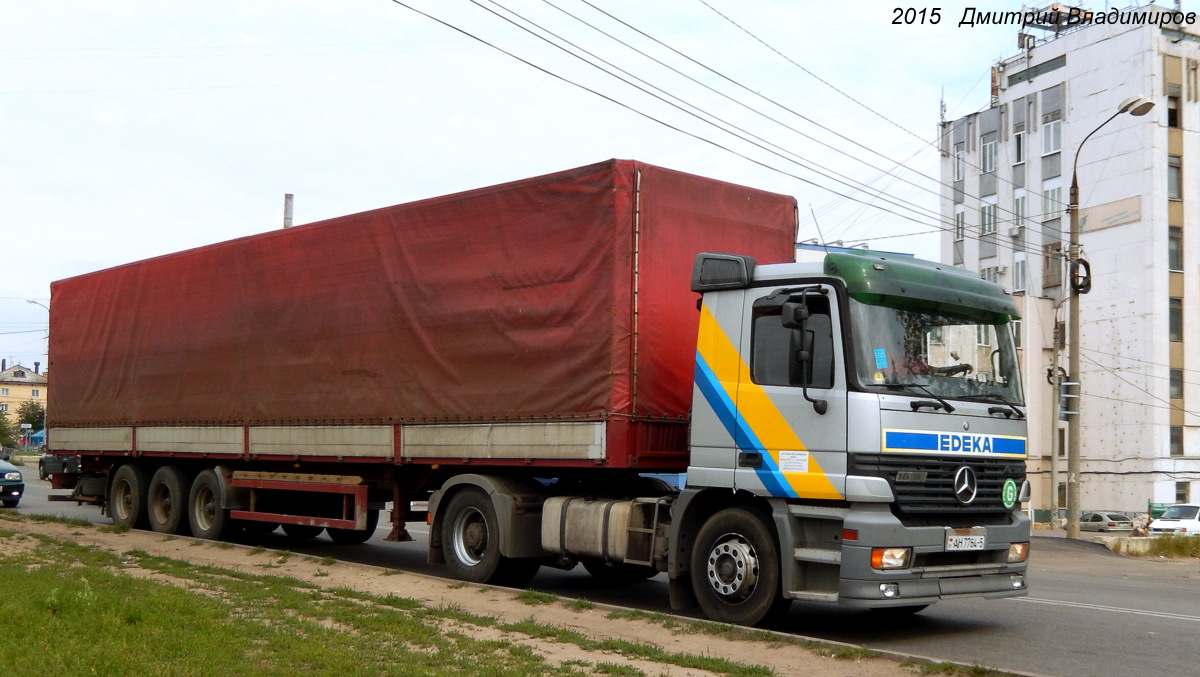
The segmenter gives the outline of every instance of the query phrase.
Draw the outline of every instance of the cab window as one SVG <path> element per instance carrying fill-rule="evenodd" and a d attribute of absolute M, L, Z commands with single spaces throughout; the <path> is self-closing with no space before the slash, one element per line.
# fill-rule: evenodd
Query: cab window
<path fill-rule="evenodd" d="M 799 358 L 805 344 L 804 336 L 800 329 L 791 329 L 783 326 L 781 303 L 764 304 L 755 308 L 752 332 L 753 343 L 751 358 L 752 381 L 761 385 L 798 386 L 806 385 L 811 388 L 826 389 L 833 387 L 834 368 L 832 322 L 827 298 L 810 296 L 806 299 L 810 313 L 805 331 L 811 344 L 811 358 L 805 371 Z"/>

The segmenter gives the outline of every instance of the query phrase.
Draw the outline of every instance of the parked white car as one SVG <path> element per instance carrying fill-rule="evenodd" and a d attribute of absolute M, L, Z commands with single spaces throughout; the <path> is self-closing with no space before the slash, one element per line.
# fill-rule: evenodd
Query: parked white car
<path fill-rule="evenodd" d="M 1153 535 L 1175 534 L 1182 535 L 1200 535 L 1200 505 L 1192 504 L 1180 504 L 1167 507 L 1163 514 L 1150 523 L 1150 532 Z"/>

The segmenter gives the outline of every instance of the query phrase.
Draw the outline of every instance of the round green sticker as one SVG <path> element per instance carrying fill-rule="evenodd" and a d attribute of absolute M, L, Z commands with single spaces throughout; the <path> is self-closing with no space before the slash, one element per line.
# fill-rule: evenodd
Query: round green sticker
<path fill-rule="evenodd" d="M 1011 478 L 1007 478 L 1004 483 L 1002 490 L 1002 501 L 1005 508 L 1011 509 L 1016 504 L 1018 492 L 1016 482 Z"/>

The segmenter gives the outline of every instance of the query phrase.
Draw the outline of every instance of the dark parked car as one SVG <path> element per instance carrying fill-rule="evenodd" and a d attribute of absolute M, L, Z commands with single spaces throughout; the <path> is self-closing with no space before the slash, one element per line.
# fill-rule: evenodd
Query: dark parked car
<path fill-rule="evenodd" d="M 47 453 L 43 453 L 38 462 L 38 474 L 40 479 L 45 480 L 49 479 L 50 475 L 58 473 L 78 473 L 80 469 L 80 464 L 78 456 L 63 456 Z"/>
<path fill-rule="evenodd" d="M 0 461 L 0 500 L 4 507 L 12 508 L 17 506 L 24 491 L 24 483 L 22 474 L 17 467 L 6 461 Z"/>
<path fill-rule="evenodd" d="M 1090 512 L 1083 514 L 1080 520 L 1080 530 L 1085 531 L 1114 532 L 1119 531 L 1132 531 L 1132 522 L 1130 518 L 1120 513 L 1114 512 Z"/>

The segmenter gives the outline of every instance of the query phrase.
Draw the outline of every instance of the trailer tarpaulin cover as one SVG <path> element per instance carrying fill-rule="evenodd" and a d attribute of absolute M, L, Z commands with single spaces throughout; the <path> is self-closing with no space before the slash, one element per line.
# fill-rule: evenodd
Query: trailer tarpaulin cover
<path fill-rule="evenodd" d="M 690 405 L 698 312 L 689 284 L 693 255 L 704 250 L 755 255 L 761 264 L 789 261 L 793 258 L 794 199 L 620 159 L 577 169 L 238 239 L 59 281 L 52 285 L 49 414 L 53 426 L 391 423 L 457 421 L 606 419 L 614 415 L 685 418 Z"/>

